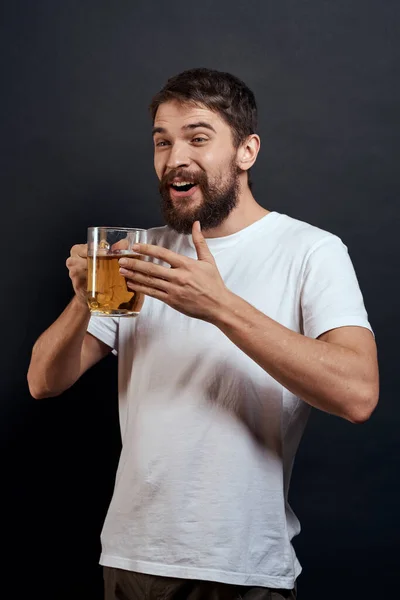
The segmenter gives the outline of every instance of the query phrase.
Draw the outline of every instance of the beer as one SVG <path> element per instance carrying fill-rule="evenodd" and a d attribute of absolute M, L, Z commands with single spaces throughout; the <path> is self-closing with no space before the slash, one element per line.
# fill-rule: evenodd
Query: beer
<path fill-rule="evenodd" d="M 142 307 L 144 300 L 144 295 L 128 289 L 125 277 L 119 273 L 120 266 L 118 261 L 121 257 L 134 258 L 143 260 L 144 256 L 121 251 L 110 254 L 92 256 L 88 256 L 88 280 L 87 295 L 89 308 L 93 316 L 133 316 L 138 315 Z"/>

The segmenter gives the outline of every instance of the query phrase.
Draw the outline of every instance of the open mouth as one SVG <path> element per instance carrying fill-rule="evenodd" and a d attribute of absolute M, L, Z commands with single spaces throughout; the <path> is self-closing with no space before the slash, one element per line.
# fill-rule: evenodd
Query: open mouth
<path fill-rule="evenodd" d="M 188 199 L 193 196 L 198 188 L 198 184 L 194 182 L 189 180 L 190 181 L 175 181 L 170 184 L 171 197 L 175 199 Z"/>
<path fill-rule="evenodd" d="M 180 192 L 187 192 L 193 188 L 196 184 L 191 182 L 176 182 L 171 185 L 171 186 L 175 191 Z"/>

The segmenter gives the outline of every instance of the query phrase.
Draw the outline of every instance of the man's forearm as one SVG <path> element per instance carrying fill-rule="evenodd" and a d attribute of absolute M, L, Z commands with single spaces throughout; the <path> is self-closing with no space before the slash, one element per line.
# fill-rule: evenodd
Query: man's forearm
<path fill-rule="evenodd" d="M 71 386 L 79 376 L 82 346 L 90 316 L 88 308 L 75 296 L 60 316 L 38 339 L 33 347 L 31 360 L 28 372 L 28 381 L 31 394 L 37 398 L 56 395 Z"/>
<path fill-rule="evenodd" d="M 213 323 L 238 347 L 281 384 L 297 396 L 317 408 L 355 422 L 363 419 L 365 405 L 365 419 L 368 415 L 368 378 L 363 360 L 358 353 L 351 349 L 323 341 L 312 339 L 291 330 L 273 320 L 236 295 L 229 292 Z"/>

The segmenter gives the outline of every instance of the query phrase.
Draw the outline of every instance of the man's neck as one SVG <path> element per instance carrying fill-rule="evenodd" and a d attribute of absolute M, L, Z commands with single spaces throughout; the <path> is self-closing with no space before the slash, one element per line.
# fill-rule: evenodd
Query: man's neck
<path fill-rule="evenodd" d="M 217 238 L 231 235 L 249 226 L 271 212 L 265 209 L 256 202 L 249 188 L 246 185 L 246 189 L 240 194 L 237 206 L 232 211 L 226 220 L 218 227 L 208 230 L 204 230 L 203 234 L 205 238 Z"/>

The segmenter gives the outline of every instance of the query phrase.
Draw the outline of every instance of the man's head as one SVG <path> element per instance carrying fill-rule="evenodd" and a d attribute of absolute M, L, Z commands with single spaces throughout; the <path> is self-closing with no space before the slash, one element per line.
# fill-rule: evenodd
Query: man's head
<path fill-rule="evenodd" d="M 156 172 L 160 182 L 159 187 L 163 202 L 163 212 L 167 223 L 178 232 L 190 233 L 194 221 L 199 220 L 204 230 L 215 228 L 222 224 L 237 205 L 240 191 L 249 186 L 248 171 L 255 162 L 259 148 L 259 137 L 255 134 L 257 125 L 257 108 L 253 93 L 242 81 L 230 74 L 206 69 L 192 69 L 169 79 L 163 89 L 154 97 L 150 108 L 153 121 L 153 132 L 155 152 L 154 161 Z"/>

